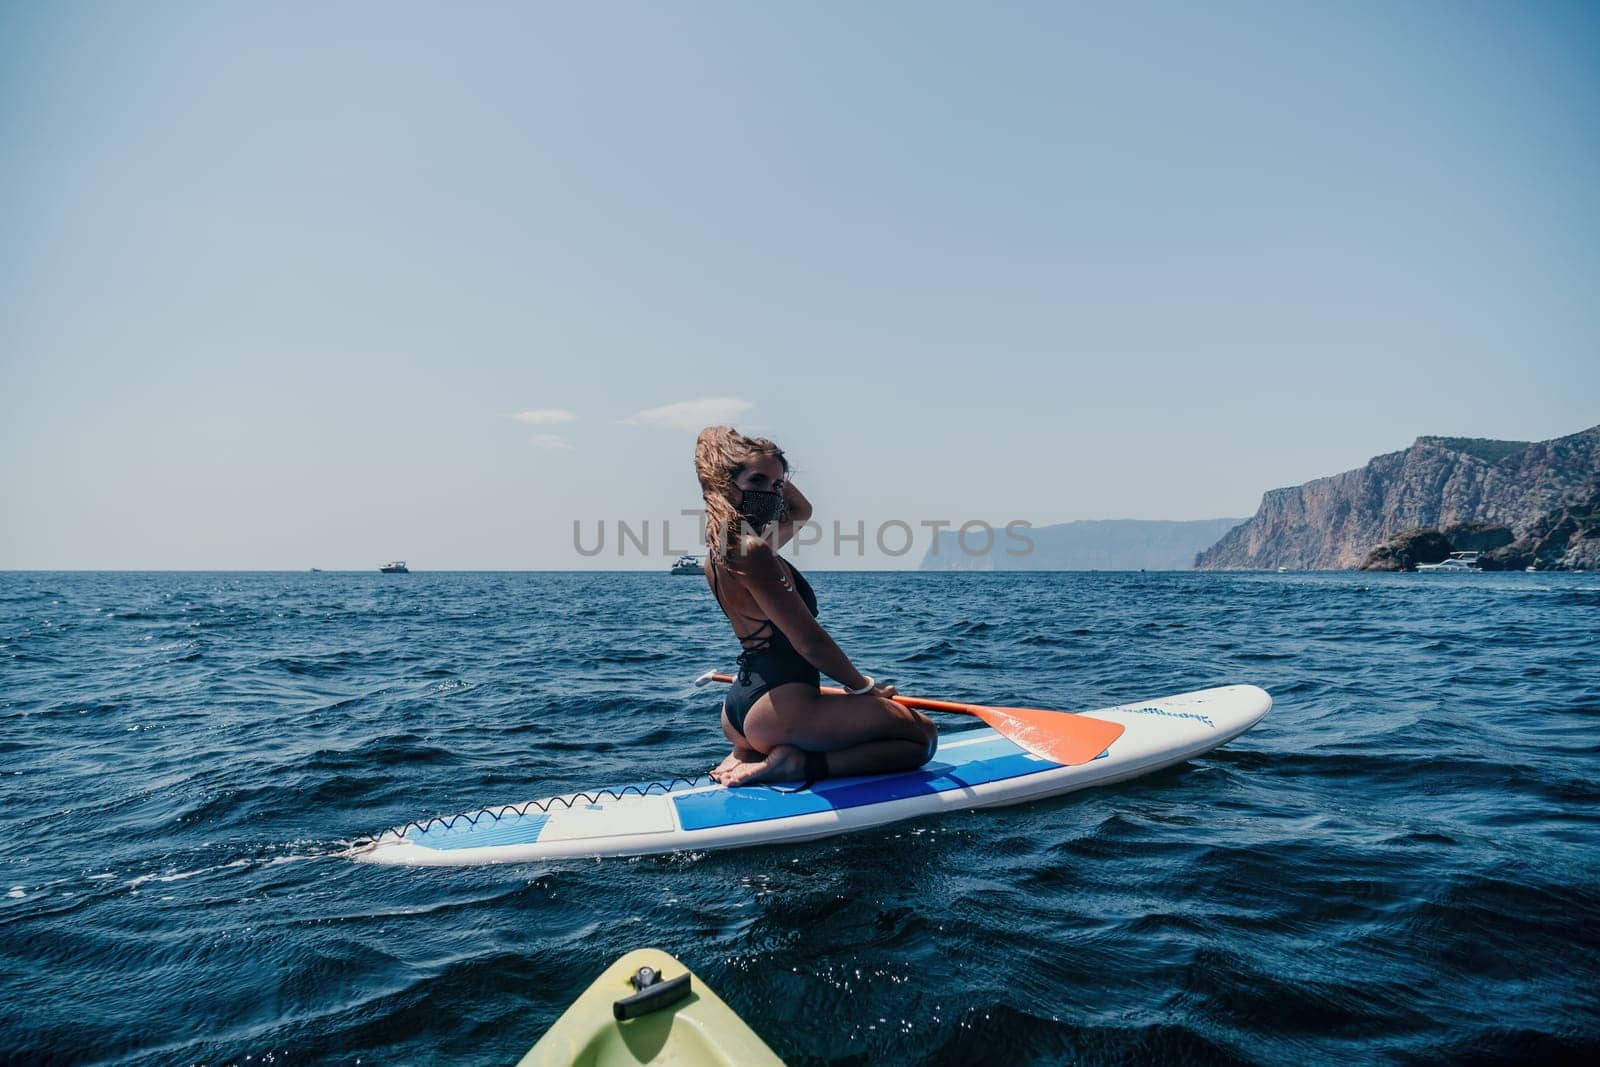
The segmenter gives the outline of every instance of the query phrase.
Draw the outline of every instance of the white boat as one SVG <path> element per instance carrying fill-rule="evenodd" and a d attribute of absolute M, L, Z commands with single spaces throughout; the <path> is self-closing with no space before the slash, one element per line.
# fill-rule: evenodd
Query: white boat
<path fill-rule="evenodd" d="M 1467 552 L 1452 552 L 1449 559 L 1436 563 L 1419 563 L 1416 567 L 1417 572 L 1478 573 L 1482 571 L 1479 561 L 1481 553 L 1474 551 Z"/>
<path fill-rule="evenodd" d="M 393 561 L 380 566 L 381 573 L 409 573 L 407 565 L 405 561 Z"/>
<path fill-rule="evenodd" d="M 691 554 L 685 554 L 677 559 L 670 568 L 670 573 L 674 575 L 693 574 L 702 574 L 704 570 L 703 559 Z"/>

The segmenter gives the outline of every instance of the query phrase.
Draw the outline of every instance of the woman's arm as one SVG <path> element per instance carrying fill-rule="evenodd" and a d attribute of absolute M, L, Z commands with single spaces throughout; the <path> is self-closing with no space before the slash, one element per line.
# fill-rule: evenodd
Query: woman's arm
<path fill-rule="evenodd" d="M 775 548 L 781 548 L 791 540 L 802 525 L 811 519 L 813 508 L 809 501 L 792 482 L 785 481 L 783 491 L 786 512 L 785 517 L 779 524 L 774 539 Z"/>
<path fill-rule="evenodd" d="M 811 519 L 813 508 L 809 501 L 792 481 L 785 481 L 783 495 L 789 520 L 799 524 Z"/>
<path fill-rule="evenodd" d="M 811 503 L 793 482 L 784 482 L 784 518 L 773 535 L 773 548 L 780 549 L 790 542 L 806 522 L 810 522 L 811 514 Z"/>
<path fill-rule="evenodd" d="M 800 654 L 821 672 L 838 681 L 849 689 L 859 690 L 868 684 L 869 679 L 856 668 L 823 627 L 813 618 L 811 627 L 814 632 L 807 637 L 804 645 L 797 640 L 792 642 Z"/>
<path fill-rule="evenodd" d="M 772 547 L 759 539 L 745 538 L 739 573 L 761 612 L 786 636 L 799 654 L 819 670 L 851 689 L 860 689 L 868 680 L 851 662 L 813 615 L 789 580 L 788 572 Z"/>

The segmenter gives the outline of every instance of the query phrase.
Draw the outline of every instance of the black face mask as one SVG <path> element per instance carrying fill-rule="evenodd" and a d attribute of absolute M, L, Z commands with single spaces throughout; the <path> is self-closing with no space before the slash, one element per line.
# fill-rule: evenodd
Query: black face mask
<path fill-rule="evenodd" d="M 782 494 L 772 491 L 744 489 L 738 511 L 741 517 L 754 530 L 759 532 L 773 522 L 782 518 L 786 512 L 786 505 Z"/>

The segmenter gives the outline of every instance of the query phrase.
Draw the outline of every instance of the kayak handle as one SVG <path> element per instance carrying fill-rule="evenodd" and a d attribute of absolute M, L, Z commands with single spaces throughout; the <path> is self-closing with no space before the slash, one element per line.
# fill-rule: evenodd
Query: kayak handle
<path fill-rule="evenodd" d="M 672 1006 L 690 996 L 690 973 L 686 971 L 682 976 L 669 980 L 662 980 L 659 972 L 650 967 L 642 967 L 629 980 L 639 992 L 614 1002 L 613 1007 L 614 1018 L 619 1021 L 635 1018 Z"/>

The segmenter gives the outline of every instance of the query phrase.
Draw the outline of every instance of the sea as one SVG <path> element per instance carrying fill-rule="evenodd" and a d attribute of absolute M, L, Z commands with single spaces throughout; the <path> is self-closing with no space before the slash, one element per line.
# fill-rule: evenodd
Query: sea
<path fill-rule="evenodd" d="M 702 579 L 655 573 L 0 573 L 0 1061 L 9 1064 L 512 1064 L 608 963 L 634 947 L 659 946 L 688 964 L 788 1062 L 800 1064 L 1452 1063 L 1593 1061 L 1600 1045 L 1600 577 L 1592 574 L 814 572 L 822 621 L 859 668 L 911 695 L 1078 711 L 1228 683 L 1265 686 L 1276 705 L 1261 724 L 1218 751 L 1138 780 L 1012 808 L 954 813 L 803 845 L 476 868 L 410 869 L 355 864 L 342 853 L 361 837 L 414 818 L 609 784 L 701 773 L 725 756 L 717 692 L 689 684 L 703 670 L 729 667 L 737 646 Z M 948 734 L 977 724 L 939 715 Z"/>

